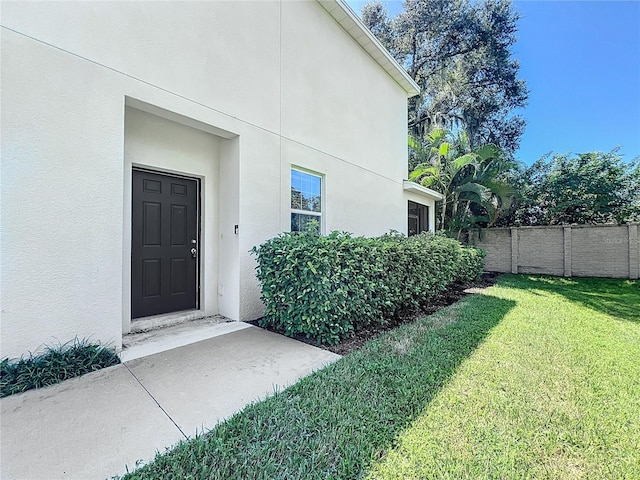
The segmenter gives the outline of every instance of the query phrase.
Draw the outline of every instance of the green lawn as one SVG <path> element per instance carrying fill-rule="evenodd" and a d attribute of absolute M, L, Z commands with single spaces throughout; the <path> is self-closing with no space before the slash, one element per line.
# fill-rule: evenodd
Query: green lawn
<path fill-rule="evenodd" d="M 590 279 L 576 280 L 506 277 L 489 294 L 517 304 L 492 331 L 483 344 L 460 367 L 453 378 L 424 411 L 398 438 L 398 443 L 369 473 L 370 478 L 486 478 L 611 479 L 640 478 L 640 287 L 632 282 Z"/>
<path fill-rule="evenodd" d="M 640 479 L 640 284 L 615 280 L 572 280 L 538 277 L 504 276 L 498 285 L 461 301 L 425 319 L 390 332 L 324 370 L 304 379 L 293 387 L 243 411 L 204 436 L 182 444 L 126 478 L 314 479 L 337 478 L 531 478 Z"/>

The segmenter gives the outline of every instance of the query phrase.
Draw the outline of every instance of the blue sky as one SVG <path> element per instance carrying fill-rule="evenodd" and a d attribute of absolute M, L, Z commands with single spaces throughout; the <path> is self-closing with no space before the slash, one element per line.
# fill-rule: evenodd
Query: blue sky
<path fill-rule="evenodd" d="M 607 151 L 619 146 L 627 162 L 640 155 L 640 1 L 521 1 L 514 1 L 514 7 L 522 17 L 519 23 L 518 40 L 513 49 L 514 57 L 520 61 L 521 69 L 520 77 L 526 80 L 530 91 L 528 106 L 521 113 L 529 121 L 517 157 L 528 165 L 550 151 L 561 153 L 579 153 L 596 150 Z M 382 1 L 393 16 L 402 9 L 401 1 Z M 358 14 L 365 1 L 347 1 Z"/>

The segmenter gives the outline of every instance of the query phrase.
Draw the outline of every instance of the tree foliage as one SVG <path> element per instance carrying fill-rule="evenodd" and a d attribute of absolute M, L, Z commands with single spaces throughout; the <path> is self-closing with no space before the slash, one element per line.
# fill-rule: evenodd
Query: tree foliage
<path fill-rule="evenodd" d="M 592 152 L 575 155 L 565 154 L 546 155 L 527 168 L 521 168 L 514 180 L 520 195 L 510 215 L 500 222 L 504 225 L 543 225 L 621 223 L 640 220 L 640 159 L 626 163 L 616 149 L 608 153 Z"/>
<path fill-rule="evenodd" d="M 435 127 L 465 128 L 472 148 L 491 142 L 509 154 L 517 149 L 525 124 L 522 118 L 513 114 L 513 110 L 525 106 L 528 94 L 525 82 L 518 78 L 519 64 L 511 55 L 510 49 L 516 39 L 518 14 L 512 9 L 510 0 L 486 0 L 482 2 L 471 2 L 467 0 L 405 0 L 403 11 L 391 20 L 383 5 L 376 1 L 365 5 L 362 11 L 363 21 L 423 90 L 421 94 L 409 101 L 409 129 L 414 137 L 421 138 Z"/>
<path fill-rule="evenodd" d="M 458 239 L 471 227 L 492 226 L 497 222 L 501 215 L 508 211 L 515 193 L 512 187 L 506 180 L 506 174 L 514 168 L 514 163 L 508 159 L 498 147 L 490 144 L 472 149 L 468 137 L 463 130 L 454 134 L 444 129 L 433 129 L 426 137 L 426 143 L 419 142 L 410 137 L 410 144 L 414 149 L 418 163 L 410 174 L 409 179 L 444 194 L 443 200 L 437 203 L 437 229 L 446 231 L 449 235 Z"/>

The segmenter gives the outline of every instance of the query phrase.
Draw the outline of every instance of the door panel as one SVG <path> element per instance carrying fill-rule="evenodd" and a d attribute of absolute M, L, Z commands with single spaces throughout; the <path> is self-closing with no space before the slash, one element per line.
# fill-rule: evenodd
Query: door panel
<path fill-rule="evenodd" d="M 171 295 L 186 293 L 188 286 L 188 269 L 187 260 L 180 258 L 171 259 L 171 289 L 170 291 Z"/>
<path fill-rule="evenodd" d="M 176 247 L 181 246 L 185 246 L 187 243 L 187 208 L 183 205 L 171 205 L 171 245 Z"/>
<path fill-rule="evenodd" d="M 143 246 L 157 246 L 161 245 L 161 204 L 154 202 L 143 202 L 143 219 L 142 219 L 144 227 Z"/>
<path fill-rule="evenodd" d="M 153 315 L 197 308 L 198 278 L 198 254 L 192 255 L 191 251 L 194 247 L 198 253 L 198 180 L 175 177 L 141 170 L 133 170 L 132 185 L 132 318 L 136 318 Z"/>
<path fill-rule="evenodd" d="M 143 267 L 143 274 L 142 278 L 143 282 L 142 287 L 142 294 L 143 298 L 160 297 L 161 293 L 161 283 L 160 279 L 161 273 L 161 259 L 142 259 Z"/>

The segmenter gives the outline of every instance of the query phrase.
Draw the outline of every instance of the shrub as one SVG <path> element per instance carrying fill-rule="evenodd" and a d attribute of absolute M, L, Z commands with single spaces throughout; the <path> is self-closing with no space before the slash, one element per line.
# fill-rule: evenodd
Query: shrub
<path fill-rule="evenodd" d="M 456 281 L 460 283 L 466 283 L 478 280 L 482 274 L 485 262 L 485 254 L 484 250 L 473 246 L 469 246 L 462 249 L 461 254 L 462 254 L 461 259 L 456 277 Z"/>
<path fill-rule="evenodd" d="M 120 363 L 119 358 L 115 351 L 105 346 L 90 343 L 86 340 L 75 340 L 59 346 L 47 346 L 42 354 L 36 355 L 29 354 L 29 357 L 12 360 L 5 358 L 0 362 L 0 398 L 13 394 L 58 383 L 64 380 Z"/>
<path fill-rule="evenodd" d="M 355 330 L 372 323 L 382 323 L 387 319 L 407 311 L 424 306 L 451 283 L 464 275 L 474 277 L 476 264 L 462 260 L 465 249 L 457 241 L 443 236 L 426 233 L 408 238 L 398 233 L 392 233 L 379 238 L 354 237 L 346 232 L 333 232 L 325 237 L 311 231 L 306 233 L 284 233 L 252 249 L 258 260 L 257 275 L 262 287 L 262 299 L 265 304 L 265 316 L 258 322 L 263 326 L 271 326 L 290 336 L 303 334 L 319 343 L 334 344 L 351 335 Z M 473 274 L 466 271 L 473 266 Z"/>

